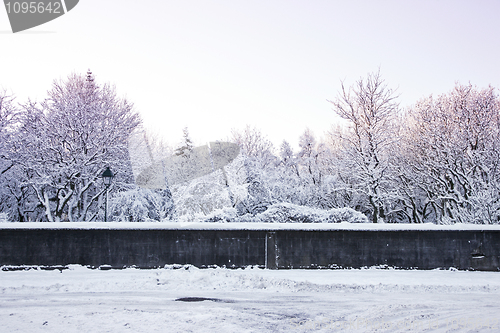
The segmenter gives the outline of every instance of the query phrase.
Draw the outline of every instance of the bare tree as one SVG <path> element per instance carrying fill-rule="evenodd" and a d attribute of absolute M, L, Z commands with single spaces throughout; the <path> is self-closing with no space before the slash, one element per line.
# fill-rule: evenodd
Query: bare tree
<path fill-rule="evenodd" d="M 399 109 L 394 91 L 387 87 L 381 77 L 379 72 L 368 75 L 366 79 L 361 78 L 351 87 L 347 89 L 342 82 L 341 91 L 336 99 L 330 102 L 333 106 L 333 110 L 342 118 L 349 122 L 349 130 L 347 134 L 340 137 L 346 156 L 346 168 L 356 179 L 356 185 L 352 190 L 361 192 L 365 194 L 369 203 L 373 223 L 382 222 L 386 216 L 385 203 L 390 190 L 389 163 L 389 150 L 394 140 L 394 118 Z"/>

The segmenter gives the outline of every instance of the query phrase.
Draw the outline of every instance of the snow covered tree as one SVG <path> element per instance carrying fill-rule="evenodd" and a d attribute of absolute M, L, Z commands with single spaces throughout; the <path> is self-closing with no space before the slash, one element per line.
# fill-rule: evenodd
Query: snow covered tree
<path fill-rule="evenodd" d="M 12 142 L 16 134 L 19 118 L 18 108 L 14 104 L 14 97 L 10 95 L 5 91 L 1 91 L 0 94 L 0 212 L 2 212 L 11 219 L 15 220 L 22 219 L 22 213 L 19 215 L 22 209 L 25 190 L 21 187 L 17 176 L 20 170 L 18 166 L 16 152 L 13 148 Z"/>
<path fill-rule="evenodd" d="M 128 141 L 128 150 L 136 183 L 119 192 L 114 193 L 112 200 L 112 219 L 116 221 L 148 221 L 150 220 L 161 221 L 172 217 L 173 206 L 172 194 L 165 178 L 165 170 L 163 161 L 172 156 L 173 150 L 162 139 L 158 134 L 154 134 L 140 126 L 133 131 Z M 144 171 L 148 171 L 147 178 L 144 178 Z"/>
<path fill-rule="evenodd" d="M 298 154 L 298 158 L 302 168 L 301 169 L 304 176 L 306 176 L 305 181 L 314 185 L 319 185 L 321 182 L 321 172 L 319 169 L 318 162 L 319 154 L 317 150 L 316 151 L 317 145 L 316 140 L 312 132 L 307 128 L 304 133 L 300 136 L 299 140 L 299 144 L 300 150 Z"/>
<path fill-rule="evenodd" d="M 422 219 L 431 218 L 439 223 L 498 223 L 500 218 L 500 138 L 500 107 L 499 100 L 493 88 L 478 89 L 470 85 L 457 85 L 450 93 L 441 95 L 436 98 L 430 97 L 421 100 L 410 110 L 408 121 L 409 126 L 407 136 L 412 139 L 407 141 L 408 163 L 415 177 L 413 186 L 421 192 Z"/>
<path fill-rule="evenodd" d="M 247 126 L 244 130 L 240 132 L 233 130 L 232 135 L 232 141 L 236 143 L 240 146 L 241 155 L 243 156 L 243 167 L 238 171 L 244 174 L 244 183 L 247 187 L 247 195 L 245 199 L 240 201 L 237 207 L 236 207 L 241 214 L 249 213 L 254 214 L 264 211 L 271 203 L 271 199 L 269 189 L 266 185 L 268 184 L 269 169 L 274 167 L 276 163 L 276 158 L 273 154 L 273 143 L 263 135 L 259 129 Z"/>
<path fill-rule="evenodd" d="M 292 148 L 288 141 L 284 140 L 280 146 L 280 156 L 282 163 L 286 166 L 291 167 L 297 172 L 298 172 L 296 168 L 295 169 L 294 153 Z"/>
<path fill-rule="evenodd" d="M 301 205 L 319 208 L 331 208 L 326 191 L 326 186 L 325 179 L 328 177 L 330 170 L 327 159 L 329 152 L 324 143 L 318 143 L 312 131 L 307 128 L 299 138 L 299 151 L 296 156 L 297 168 L 297 173 L 299 180 L 299 184 L 296 188 L 296 194 L 294 203 Z"/>
<path fill-rule="evenodd" d="M 183 219 L 192 220 L 197 216 L 205 216 L 217 209 L 221 209 L 225 207 L 231 207 L 232 203 L 229 194 L 228 188 L 225 183 L 224 175 L 221 168 L 216 171 L 181 184 L 172 185 L 172 193 L 175 206 L 175 217 Z"/>
<path fill-rule="evenodd" d="M 327 203 L 326 208 L 337 208 L 348 207 L 362 211 L 366 211 L 359 206 L 359 196 L 357 192 L 353 190 L 353 184 L 351 174 L 347 172 L 343 147 L 340 138 L 346 135 L 341 126 L 333 127 L 326 134 L 325 140 L 322 142 L 325 149 L 322 166 L 326 175 L 325 180 L 325 188 L 324 199 Z"/>
<path fill-rule="evenodd" d="M 169 189 L 144 189 L 137 186 L 132 186 L 129 190 L 114 192 L 110 202 L 110 213 L 112 221 L 128 222 L 162 221 L 170 218 L 173 207 L 171 195 Z"/>
<path fill-rule="evenodd" d="M 19 114 L 17 108 L 13 104 L 14 98 L 4 91 L 0 93 L 0 175 L 2 175 L 9 171 L 15 164 L 15 158 L 10 143 L 15 133 L 16 126 L 18 125 L 18 116 Z"/>
<path fill-rule="evenodd" d="M 274 148 L 272 143 L 258 128 L 248 125 L 241 131 L 232 130 L 232 140 L 240 146 L 242 152 L 245 156 L 254 158 L 257 161 L 259 161 L 260 166 L 264 167 L 270 164 L 275 159 L 273 154 Z"/>
<path fill-rule="evenodd" d="M 10 95 L 5 91 L 0 91 L 0 157 L 3 161 L 11 159 L 8 157 L 10 148 L 9 149 L 8 143 L 12 135 L 17 124 L 17 120 L 18 112 L 17 108 L 13 105 L 14 97 Z M 7 165 L 0 166 L 0 171 L 2 174 L 6 172 L 6 170 L 10 168 L 11 163 L 7 163 Z"/>
<path fill-rule="evenodd" d="M 362 193 L 366 196 L 370 209 L 369 213 L 374 223 L 383 222 L 386 216 L 386 200 L 390 190 L 390 178 L 388 174 L 390 161 L 390 150 L 394 140 L 394 119 L 399 109 L 394 92 L 386 86 L 379 72 L 369 74 L 366 79 L 361 78 L 353 86 L 347 89 L 342 82 L 341 91 L 336 99 L 330 102 L 333 106 L 334 112 L 349 122 L 349 132 L 339 137 L 345 150 L 346 172 L 350 173 L 355 179 L 353 190 Z"/>
<path fill-rule="evenodd" d="M 89 71 L 86 76 L 71 74 L 66 81 L 55 81 L 52 88 L 48 93 L 48 98 L 40 104 L 29 102 L 23 106 L 21 123 L 17 148 L 22 156 L 22 164 L 24 175 L 23 183 L 30 187 L 36 199 L 34 210 L 42 207 L 44 214 L 43 219 L 50 221 L 90 221 L 97 219 L 100 209 L 97 201 L 105 189 L 100 182 L 100 175 L 108 165 L 115 174 L 115 187 L 120 187 L 120 184 L 133 182 L 127 147 L 127 141 L 130 134 L 141 122 L 139 116 L 128 101 L 117 97 L 114 88 L 107 84 L 100 86 L 95 83 L 93 74 Z"/>
<path fill-rule="evenodd" d="M 176 156 L 180 156 L 187 155 L 193 150 L 194 146 L 187 127 L 186 126 L 183 130 L 183 139 L 179 147 L 175 150 L 175 154 Z"/>
<path fill-rule="evenodd" d="M 302 185 L 308 188 L 307 194 L 310 198 L 308 205 L 322 209 L 337 207 L 331 200 L 331 186 L 334 181 L 333 176 L 336 170 L 332 161 L 332 153 L 329 147 L 323 141 L 317 142 L 312 132 L 308 128 L 300 138 L 299 143 L 301 149 L 298 154 L 299 163 L 302 165 L 301 170 Z"/>
<path fill-rule="evenodd" d="M 300 175 L 298 162 L 290 144 L 285 139 L 280 146 L 280 159 L 274 170 L 272 178 L 269 185 L 273 203 L 281 203 L 283 202 L 296 203 L 297 196 L 300 185 Z"/>

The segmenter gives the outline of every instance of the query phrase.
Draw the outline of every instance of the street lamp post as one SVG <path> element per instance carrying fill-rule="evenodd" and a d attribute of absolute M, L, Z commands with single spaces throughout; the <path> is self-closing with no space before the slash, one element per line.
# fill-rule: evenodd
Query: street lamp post
<path fill-rule="evenodd" d="M 101 177 L 103 178 L 103 182 L 106 188 L 105 191 L 105 216 L 104 221 L 107 222 L 108 207 L 108 191 L 110 184 L 111 186 L 112 179 L 114 176 L 114 175 L 108 166 L 105 171 L 102 173 Z"/>

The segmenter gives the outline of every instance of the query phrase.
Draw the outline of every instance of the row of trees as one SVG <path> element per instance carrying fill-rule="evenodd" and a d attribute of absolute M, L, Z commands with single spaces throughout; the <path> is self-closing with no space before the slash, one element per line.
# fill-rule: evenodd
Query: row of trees
<path fill-rule="evenodd" d="M 500 222 L 500 102 L 493 87 L 479 89 L 471 85 L 457 84 L 451 92 L 435 97 L 431 96 L 420 100 L 414 106 L 404 109 L 396 103 L 397 95 L 384 82 L 379 73 L 372 73 L 347 89 L 343 84 L 337 97 L 330 101 L 333 111 L 345 121 L 345 125 L 333 128 L 320 143 L 308 129 L 299 138 L 299 151 L 294 153 L 285 140 L 279 148 L 279 156 L 275 156 L 269 142 L 259 137 L 255 131 L 248 129 L 241 133 L 235 133 L 234 138 L 241 145 L 254 166 L 250 183 L 259 185 L 259 193 L 268 193 L 254 198 L 260 198 L 260 207 L 269 203 L 286 202 L 325 209 L 330 208 L 351 207 L 367 215 L 373 222 L 408 223 L 459 223 L 496 224 Z"/>
<path fill-rule="evenodd" d="M 187 128 L 183 130 L 183 142 L 174 150 L 140 128 L 141 120 L 130 103 L 117 97 L 112 86 L 97 84 L 89 71 L 86 76 L 72 75 L 65 81 L 56 81 L 44 102 L 15 105 L 13 98 L 4 93 L 0 95 L 0 214 L 8 214 L 9 220 L 28 221 L 94 221 L 103 219 L 103 187 L 98 177 L 108 165 L 116 176 L 110 191 L 112 219 L 119 221 L 135 221 L 191 218 L 210 215 L 214 210 L 231 209 L 231 214 L 243 217 L 262 213 L 272 204 L 286 203 L 320 209 L 349 207 L 365 214 L 374 222 L 407 223 L 500 223 L 500 172 L 499 165 L 500 103 L 493 87 L 480 89 L 471 85 L 456 85 L 450 93 L 424 98 L 411 107 L 402 109 L 397 102 L 397 95 L 384 82 L 379 73 L 370 74 L 350 87 L 342 86 L 337 96 L 329 102 L 333 110 L 343 121 L 320 140 L 308 129 L 299 137 L 299 150 L 295 152 L 286 140 L 277 148 L 256 128 L 247 127 L 240 131 L 233 131 L 230 140 L 240 146 L 240 155 L 229 165 L 214 173 L 180 184 L 162 184 L 162 161 L 170 156 L 188 156 L 194 147 Z M 140 188 L 133 181 L 147 167 L 160 174 L 154 179 L 160 187 Z"/>

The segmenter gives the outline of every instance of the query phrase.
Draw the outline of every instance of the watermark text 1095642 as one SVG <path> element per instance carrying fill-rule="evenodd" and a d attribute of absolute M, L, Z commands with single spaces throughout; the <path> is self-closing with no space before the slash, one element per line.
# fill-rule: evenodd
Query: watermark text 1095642
<path fill-rule="evenodd" d="M 40 0 L 34 1 L 12 0 L 4 0 L 5 7 L 8 15 L 12 30 L 14 33 L 32 28 L 50 21 L 63 15 L 75 7 L 79 0 Z"/>

